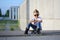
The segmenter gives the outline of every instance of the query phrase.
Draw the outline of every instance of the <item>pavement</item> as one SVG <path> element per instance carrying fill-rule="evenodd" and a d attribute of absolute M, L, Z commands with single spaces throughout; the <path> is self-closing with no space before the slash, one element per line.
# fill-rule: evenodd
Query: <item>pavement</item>
<path fill-rule="evenodd" d="M 51 36 L 28 36 L 24 37 L 26 36 L 20 37 L 0 37 L 0 40 L 60 40 L 60 35 L 53 35 Z"/>
<path fill-rule="evenodd" d="M 26 36 L 24 33 L 24 31 L 0 31 L 0 37 L 4 37 L 15 36 Z M 38 35 L 43 36 L 44 36 L 47 35 L 45 36 L 50 35 L 60 35 L 60 30 L 43 30 L 42 29 L 41 34 Z M 29 33 L 27 36 L 35 35 L 33 36 L 37 35 L 36 36 L 39 34 L 31 34 L 31 31 L 27 32 Z"/>
<path fill-rule="evenodd" d="M 44 30 L 40 32 L 42 33 L 38 35 L 39 34 L 30 34 L 30 31 L 28 35 L 26 35 L 25 36 L 24 31 L 8 31 L 0 32 L 0 40 L 60 40 L 60 30 L 50 30 L 46 31 L 48 30 Z"/>

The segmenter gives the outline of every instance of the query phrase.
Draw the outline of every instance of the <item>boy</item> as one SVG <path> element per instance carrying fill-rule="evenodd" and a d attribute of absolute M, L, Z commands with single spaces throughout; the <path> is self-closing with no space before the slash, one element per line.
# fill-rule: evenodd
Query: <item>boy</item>
<path fill-rule="evenodd" d="M 34 17 L 33 19 L 32 17 L 32 19 L 26 28 L 25 33 L 26 34 L 28 34 L 28 30 L 29 30 L 31 26 L 34 30 L 35 32 L 37 28 L 37 33 L 40 34 L 40 32 L 42 28 L 41 29 L 41 24 L 42 20 L 40 16 L 39 18 L 39 12 L 36 8 L 33 13 Z"/>

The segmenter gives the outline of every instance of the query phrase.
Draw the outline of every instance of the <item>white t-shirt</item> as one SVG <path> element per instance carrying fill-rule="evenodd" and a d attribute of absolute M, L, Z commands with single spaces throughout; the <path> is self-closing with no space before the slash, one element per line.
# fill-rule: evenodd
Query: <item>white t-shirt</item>
<path fill-rule="evenodd" d="M 43 20 L 41 19 L 43 18 L 39 17 L 36 19 L 37 18 L 32 18 L 32 20 Z M 34 22 L 31 23 L 34 24 Z"/>
<path fill-rule="evenodd" d="M 32 20 L 43 20 L 41 19 L 43 18 L 39 17 L 36 19 L 37 18 L 32 18 Z"/>

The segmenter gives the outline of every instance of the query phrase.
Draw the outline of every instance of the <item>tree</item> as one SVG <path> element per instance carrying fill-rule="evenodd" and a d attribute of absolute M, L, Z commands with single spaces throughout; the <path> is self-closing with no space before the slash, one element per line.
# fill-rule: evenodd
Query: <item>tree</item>
<path fill-rule="evenodd" d="M 2 15 L 1 9 L 0 8 L 0 18 Z"/>
<path fill-rule="evenodd" d="M 5 17 L 9 17 L 9 10 L 7 10 L 5 16 Z"/>

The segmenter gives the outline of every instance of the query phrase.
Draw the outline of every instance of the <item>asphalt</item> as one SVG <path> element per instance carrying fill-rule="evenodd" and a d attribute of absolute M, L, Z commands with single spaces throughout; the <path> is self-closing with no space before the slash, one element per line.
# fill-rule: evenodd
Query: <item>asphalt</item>
<path fill-rule="evenodd" d="M 43 30 L 42 29 L 41 34 L 31 34 L 31 32 L 30 30 L 28 35 L 24 34 L 24 31 L 1 31 L 0 33 L 0 37 L 22 37 L 26 36 L 24 37 L 29 36 L 49 36 L 56 35 L 60 35 L 60 30 Z"/>

